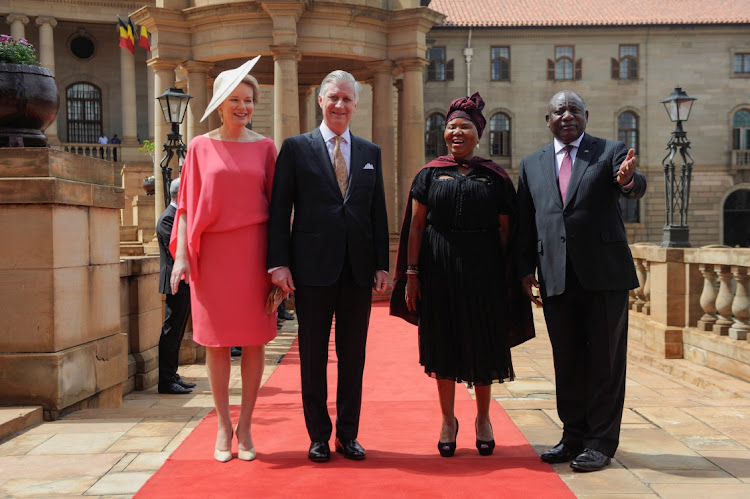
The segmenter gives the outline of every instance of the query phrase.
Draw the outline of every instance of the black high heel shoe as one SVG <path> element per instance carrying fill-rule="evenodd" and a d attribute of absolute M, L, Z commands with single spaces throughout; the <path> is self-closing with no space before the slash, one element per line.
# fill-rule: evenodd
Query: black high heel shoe
<path fill-rule="evenodd" d="M 494 450 L 495 446 L 495 442 L 494 437 L 492 440 L 486 441 L 481 440 L 477 439 L 476 442 L 476 446 L 478 450 L 480 455 L 484 456 L 488 456 L 492 454 Z M 477 428 L 477 421 L 475 418 L 475 432 Z"/>
<path fill-rule="evenodd" d="M 439 452 L 442 457 L 451 457 L 454 455 L 456 447 L 456 440 L 459 427 L 459 423 L 456 417 L 456 436 L 452 442 L 443 442 L 439 441 L 437 445 Z"/>

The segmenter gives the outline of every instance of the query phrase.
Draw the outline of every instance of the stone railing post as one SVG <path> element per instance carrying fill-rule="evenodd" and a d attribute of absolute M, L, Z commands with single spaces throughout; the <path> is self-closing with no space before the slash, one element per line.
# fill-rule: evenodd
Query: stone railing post
<path fill-rule="evenodd" d="M 733 296 L 731 288 L 732 274 L 729 266 L 721 265 L 718 274 L 720 282 L 720 287 L 716 301 L 716 308 L 719 316 L 713 327 L 715 333 L 723 336 L 728 334 L 729 329 L 733 324 L 732 317 L 732 308 Z"/>
<path fill-rule="evenodd" d="M 645 278 L 645 282 L 642 288 L 642 293 L 644 302 L 641 310 L 645 315 L 650 315 L 651 303 L 650 304 L 651 284 L 651 275 L 649 265 L 649 263 L 646 259 L 643 263 Z"/>
<path fill-rule="evenodd" d="M 700 305 L 705 314 L 697 321 L 697 328 L 703 331 L 712 331 L 713 327 L 717 320 L 716 315 L 716 300 L 717 296 L 716 283 L 716 274 L 712 265 L 706 264 L 700 264 L 699 269 L 704 279 L 703 289 L 700 298 Z"/>
<path fill-rule="evenodd" d="M 644 286 L 646 281 L 644 259 L 640 258 L 635 258 L 634 262 L 636 273 L 638 279 L 639 285 L 634 291 L 635 300 L 633 306 L 633 311 L 641 312 L 645 302 L 643 292 Z"/>
<path fill-rule="evenodd" d="M 735 320 L 728 332 L 729 337 L 736 340 L 745 340 L 750 329 L 750 325 L 747 324 L 750 317 L 750 298 L 748 294 L 748 279 L 747 268 L 739 266 L 732 266 L 731 271 L 736 281 L 736 289 L 731 309 Z"/>

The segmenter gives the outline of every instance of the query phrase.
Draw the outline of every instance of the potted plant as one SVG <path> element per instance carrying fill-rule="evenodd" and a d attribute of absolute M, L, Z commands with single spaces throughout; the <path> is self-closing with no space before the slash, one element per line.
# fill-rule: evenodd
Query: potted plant
<path fill-rule="evenodd" d="M 23 38 L 16 40 L 8 35 L 0 34 L 0 147 L 16 146 L 27 147 L 44 147 L 48 144 L 43 132 L 56 118 L 59 107 L 59 99 L 54 76 L 50 70 L 39 66 L 33 46 Z"/>
<path fill-rule="evenodd" d="M 147 195 L 154 195 L 155 191 L 155 178 L 152 174 L 152 176 L 146 177 L 143 180 L 143 185 L 142 185 L 144 190 Z"/>

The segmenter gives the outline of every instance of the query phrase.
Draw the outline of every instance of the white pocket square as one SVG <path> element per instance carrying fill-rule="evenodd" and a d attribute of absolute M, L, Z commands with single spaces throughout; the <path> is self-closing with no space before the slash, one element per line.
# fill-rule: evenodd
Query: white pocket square
<path fill-rule="evenodd" d="M 363 168 L 365 170 L 370 170 L 374 169 L 374 167 L 371 163 L 367 163 Z"/>

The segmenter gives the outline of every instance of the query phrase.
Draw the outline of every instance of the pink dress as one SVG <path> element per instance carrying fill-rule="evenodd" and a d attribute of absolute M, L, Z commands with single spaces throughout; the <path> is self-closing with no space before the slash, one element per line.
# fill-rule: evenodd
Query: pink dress
<path fill-rule="evenodd" d="M 179 216 L 185 212 L 187 217 L 187 253 L 190 266 L 191 298 L 194 340 L 201 345 L 216 347 L 255 345 L 265 344 L 276 336 L 276 317 L 265 313 L 264 304 L 271 287 L 270 277 L 266 270 L 267 230 L 270 197 L 277 152 L 274 142 L 267 138 L 251 143 L 222 141 L 199 136 L 191 140 L 182 170 L 178 206 L 170 244 L 171 252 L 175 253 Z"/>

